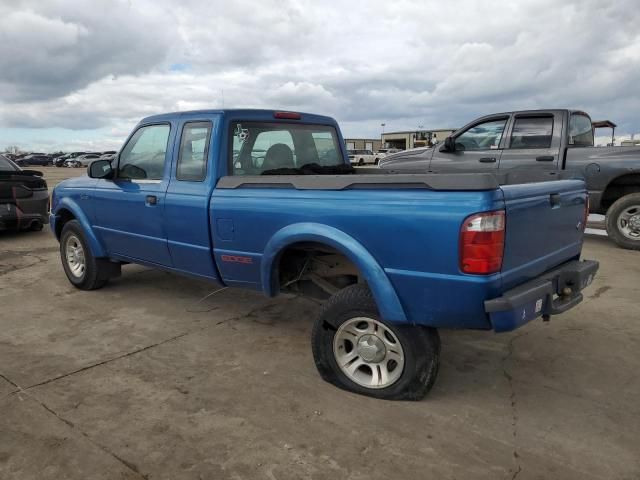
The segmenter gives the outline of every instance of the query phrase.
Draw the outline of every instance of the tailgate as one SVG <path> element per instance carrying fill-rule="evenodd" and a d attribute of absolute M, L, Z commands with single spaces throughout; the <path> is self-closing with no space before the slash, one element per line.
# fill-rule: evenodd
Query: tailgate
<path fill-rule="evenodd" d="M 583 180 L 561 180 L 557 181 L 502 186 L 506 207 L 506 231 L 504 257 L 502 271 L 503 289 L 508 289 L 532 279 L 545 272 L 552 269 L 569 260 L 578 258 L 582 247 L 585 207 L 587 192 Z"/>

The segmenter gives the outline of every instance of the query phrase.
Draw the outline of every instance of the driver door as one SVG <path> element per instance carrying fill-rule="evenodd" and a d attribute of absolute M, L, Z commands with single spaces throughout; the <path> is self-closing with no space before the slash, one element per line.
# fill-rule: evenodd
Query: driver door
<path fill-rule="evenodd" d="M 436 147 L 430 165 L 430 171 L 438 173 L 496 173 L 502 152 L 502 140 L 509 116 L 502 116 L 494 118 L 485 119 L 471 126 L 455 136 L 455 152 L 442 151 L 442 147 Z"/>
<path fill-rule="evenodd" d="M 165 197 L 168 185 L 168 165 L 171 160 L 171 153 L 168 148 L 171 130 L 170 124 L 153 124 L 139 127 L 130 138 L 117 158 L 118 163 L 115 178 L 111 180 L 99 179 L 94 192 L 94 228 L 109 253 L 128 258 L 165 266 L 172 266 L 164 222 Z"/>

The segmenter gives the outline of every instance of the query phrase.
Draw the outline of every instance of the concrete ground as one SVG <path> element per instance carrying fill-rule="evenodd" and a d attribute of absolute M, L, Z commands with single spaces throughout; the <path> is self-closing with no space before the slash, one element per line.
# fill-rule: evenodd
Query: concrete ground
<path fill-rule="evenodd" d="M 442 364 L 439 379 L 430 394 L 421 402 L 386 402 L 349 394 L 323 382 L 314 369 L 309 340 L 312 320 L 319 310 L 317 303 L 297 297 L 265 298 L 256 293 L 229 289 L 207 297 L 218 286 L 136 266 L 125 266 L 122 277 L 100 291 L 84 292 L 72 288 L 61 269 L 56 240 L 47 232 L 0 233 L 0 479 L 325 479 L 640 479 L 640 253 L 618 249 L 603 237 L 588 237 L 583 256 L 600 260 L 601 270 L 580 306 L 546 324 L 538 320 L 511 334 L 464 331 L 442 331 Z"/>

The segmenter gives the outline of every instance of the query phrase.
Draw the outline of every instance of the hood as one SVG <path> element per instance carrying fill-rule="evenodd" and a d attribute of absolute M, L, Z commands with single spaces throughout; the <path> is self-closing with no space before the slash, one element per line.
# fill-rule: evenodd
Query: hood
<path fill-rule="evenodd" d="M 65 179 L 56 185 L 55 189 L 72 188 L 86 188 L 93 187 L 98 180 L 91 178 L 86 175 L 82 175 L 82 176 Z"/>

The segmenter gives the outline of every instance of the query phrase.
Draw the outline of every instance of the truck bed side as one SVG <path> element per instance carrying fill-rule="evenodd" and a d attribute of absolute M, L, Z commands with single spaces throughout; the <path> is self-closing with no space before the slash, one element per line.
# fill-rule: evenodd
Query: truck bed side
<path fill-rule="evenodd" d="M 227 189 L 216 188 L 212 197 L 210 214 L 214 232 L 214 254 L 224 281 L 229 284 L 259 289 L 268 294 L 277 294 L 270 280 L 277 266 L 278 252 L 270 249 L 287 247 L 287 242 L 269 243 L 285 229 L 291 245 L 305 240 L 332 246 L 359 264 L 358 251 L 368 252 L 383 271 L 382 276 L 374 268 L 363 272 L 373 291 L 383 315 L 391 321 L 406 321 L 431 325 L 489 328 L 482 306 L 483 299 L 500 292 L 500 275 L 481 277 L 461 274 L 458 268 L 458 243 L 460 227 L 464 219 L 472 213 L 502 208 L 503 203 L 501 190 L 475 191 L 434 191 L 426 189 L 400 189 L 299 190 L 294 188 L 249 188 Z M 405 317 L 401 319 L 392 307 L 392 295 L 386 303 L 387 293 L 397 295 Z M 367 261 L 361 261 L 359 265 L 366 269 L 370 267 Z M 271 266 L 270 258 L 276 258 L 276 264 Z"/>

